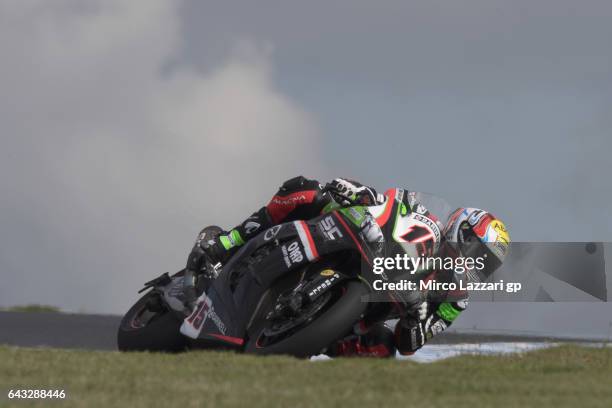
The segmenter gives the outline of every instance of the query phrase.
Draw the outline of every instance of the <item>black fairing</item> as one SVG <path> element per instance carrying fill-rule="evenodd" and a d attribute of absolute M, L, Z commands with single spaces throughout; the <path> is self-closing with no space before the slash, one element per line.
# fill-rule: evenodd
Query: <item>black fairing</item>
<path fill-rule="evenodd" d="M 355 251 L 355 243 L 342 223 L 338 222 L 340 215 L 329 213 L 307 221 L 292 222 L 281 224 L 263 232 L 251 240 L 232 257 L 207 292 L 216 313 L 225 326 L 225 333 L 221 332 L 217 324 L 211 319 L 205 319 L 198 339 L 224 343 L 223 338 L 233 340 L 233 344 L 240 345 L 245 336 L 248 324 L 262 296 L 273 283 L 289 273 L 298 273 L 311 263 L 306 254 L 306 250 L 295 224 L 300 223 L 303 228 L 307 228 L 311 236 L 318 259 L 327 259 L 332 254 L 348 250 Z M 323 219 L 328 226 L 331 219 L 341 231 L 341 236 L 325 234 L 320 226 Z M 299 254 L 295 253 L 299 248 Z"/>

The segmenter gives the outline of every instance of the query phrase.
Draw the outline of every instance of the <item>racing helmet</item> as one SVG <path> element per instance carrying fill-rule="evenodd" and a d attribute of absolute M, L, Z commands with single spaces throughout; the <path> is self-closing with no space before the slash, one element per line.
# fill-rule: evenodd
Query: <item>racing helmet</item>
<path fill-rule="evenodd" d="M 462 257 L 475 259 L 482 258 L 480 265 L 485 267 L 476 267 L 467 271 L 468 279 L 476 282 L 485 281 L 503 262 L 509 251 L 510 239 L 507 229 L 503 222 L 490 213 L 481 209 L 473 208 L 458 208 L 450 215 L 443 232 L 445 240 L 449 246 Z"/>

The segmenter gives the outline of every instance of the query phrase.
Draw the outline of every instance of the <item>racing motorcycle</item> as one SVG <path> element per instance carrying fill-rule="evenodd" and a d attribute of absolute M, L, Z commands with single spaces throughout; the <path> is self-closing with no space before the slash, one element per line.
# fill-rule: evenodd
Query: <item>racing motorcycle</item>
<path fill-rule="evenodd" d="M 374 274 L 371 267 L 372 259 L 388 249 L 384 241 L 413 232 L 420 219 L 411 216 L 402 200 L 403 190 L 397 190 L 395 199 L 377 207 L 353 207 L 341 208 L 307 221 L 295 221 L 273 226 L 249 241 L 222 267 L 208 263 L 203 268 L 196 285 L 199 296 L 192 311 L 186 310 L 182 300 L 184 269 L 171 276 L 166 273 L 146 283 L 140 292 L 147 291 L 129 310 L 122 319 L 118 333 L 118 349 L 124 351 L 146 350 L 171 352 L 199 348 L 229 349 L 258 354 L 289 354 L 300 358 L 320 354 L 329 346 L 351 333 L 354 326 L 360 320 L 371 322 L 387 320 L 399 316 L 394 305 L 398 299 L 382 299 L 372 288 L 372 282 L 382 276 Z M 398 214 L 394 222 L 384 222 L 392 212 Z"/>

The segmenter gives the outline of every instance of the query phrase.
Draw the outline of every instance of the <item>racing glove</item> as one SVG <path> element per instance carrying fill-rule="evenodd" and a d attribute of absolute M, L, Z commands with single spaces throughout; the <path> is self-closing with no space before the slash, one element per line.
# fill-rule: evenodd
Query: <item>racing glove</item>
<path fill-rule="evenodd" d="M 200 233 L 188 258 L 186 269 L 199 273 L 206 264 L 207 261 L 213 265 L 225 262 L 229 256 L 231 248 L 227 249 L 224 241 L 231 242 L 232 236 L 235 235 L 234 230 L 228 233 L 216 226 L 210 226 L 203 229 Z"/>
<path fill-rule="evenodd" d="M 409 319 L 424 320 L 427 315 L 428 305 L 424 298 L 423 294 L 421 292 L 414 290 L 397 290 L 389 293 L 391 300 L 395 303 L 399 310 L 400 316 L 404 319 Z"/>
<path fill-rule="evenodd" d="M 396 343 L 401 354 L 412 354 L 422 347 L 426 341 L 426 331 L 424 325 L 419 321 L 415 319 L 410 319 L 408 320 L 402 319 L 397 323 L 396 330 Z"/>
<path fill-rule="evenodd" d="M 396 299 L 401 299 L 403 306 L 403 316 L 398 323 L 396 329 L 396 336 L 400 339 L 398 342 L 398 349 L 403 353 L 412 353 L 421 348 L 427 340 L 428 325 L 431 319 L 428 319 L 428 302 L 420 300 L 419 292 L 398 292 L 394 293 Z M 398 294 L 404 295 L 398 298 Z"/>
<path fill-rule="evenodd" d="M 432 313 L 425 312 L 426 315 L 424 319 L 410 318 L 411 317 L 400 319 L 395 330 L 397 347 L 401 354 L 412 354 L 422 347 L 429 340 L 449 327 L 455 319 L 467 305 L 467 301 L 452 303 L 443 303 L 438 305 Z"/>
<path fill-rule="evenodd" d="M 384 200 L 383 197 L 377 193 L 374 189 L 363 185 L 355 181 L 342 178 L 336 178 L 325 186 L 325 190 L 329 191 L 335 201 L 342 206 L 365 205 L 374 205 Z"/>

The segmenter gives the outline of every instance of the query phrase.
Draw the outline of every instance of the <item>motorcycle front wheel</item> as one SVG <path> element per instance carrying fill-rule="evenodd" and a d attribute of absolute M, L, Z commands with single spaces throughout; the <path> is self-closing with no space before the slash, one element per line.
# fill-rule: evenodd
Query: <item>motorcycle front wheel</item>
<path fill-rule="evenodd" d="M 255 323 L 249 331 L 249 339 L 245 346 L 245 352 L 259 354 L 286 354 L 303 358 L 319 354 L 328 346 L 348 333 L 364 312 L 367 304 L 361 301 L 361 297 L 368 293 L 366 288 L 361 282 L 354 280 L 349 280 L 334 287 L 326 296 L 322 296 L 320 302 L 311 304 L 311 309 L 304 312 L 308 314 L 298 327 L 291 328 L 291 322 L 286 322 L 286 329 L 283 328 L 283 322 L 271 322 L 266 317 L 273 309 L 276 303 L 276 298 L 270 299 L 259 309 L 258 314 L 254 319 Z"/>
<path fill-rule="evenodd" d="M 184 350 L 187 345 L 187 340 L 179 331 L 182 321 L 172 312 L 161 306 L 155 297 L 159 295 L 152 291 L 147 293 L 132 306 L 122 319 L 117 333 L 117 343 L 119 351 L 143 351 L 176 352 Z M 158 307 L 152 307 L 153 303 Z"/>

